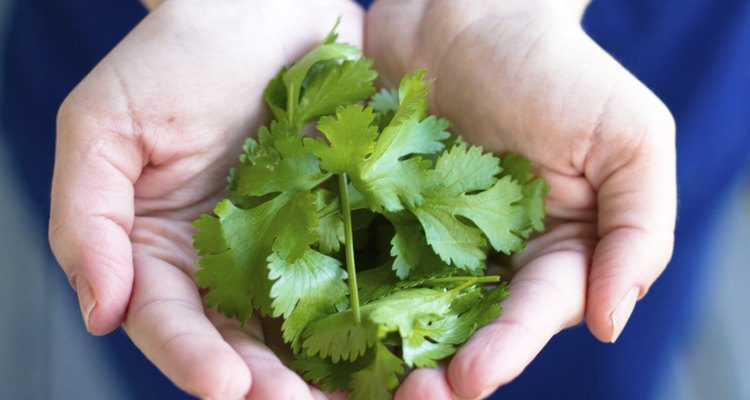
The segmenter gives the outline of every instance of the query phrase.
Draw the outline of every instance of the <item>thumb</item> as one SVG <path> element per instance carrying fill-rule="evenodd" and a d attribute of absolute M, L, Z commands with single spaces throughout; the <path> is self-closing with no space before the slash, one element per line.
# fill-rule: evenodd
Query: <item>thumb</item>
<path fill-rule="evenodd" d="M 589 276 L 586 321 L 593 334 L 602 341 L 614 342 L 621 333 L 638 299 L 642 297 L 664 269 L 672 254 L 676 207 L 675 125 L 671 115 L 664 105 L 641 84 L 634 79 L 628 90 L 620 90 L 621 96 L 613 97 L 604 110 L 597 125 L 601 130 L 599 134 L 607 139 L 600 140 L 591 148 L 584 171 L 597 192 L 599 241 L 595 249 Z"/>
<path fill-rule="evenodd" d="M 132 250 L 129 235 L 133 224 L 134 206 L 134 194 L 133 183 L 141 172 L 141 154 L 135 135 L 127 136 L 133 125 L 112 117 L 107 120 L 98 119 L 82 98 L 80 90 L 75 90 L 60 108 L 58 116 L 56 157 L 51 196 L 51 216 L 49 224 L 49 238 L 51 249 L 73 287 L 77 292 L 84 321 L 88 330 L 95 335 L 105 334 L 116 328 L 123 320 L 132 290 L 133 278 Z"/>

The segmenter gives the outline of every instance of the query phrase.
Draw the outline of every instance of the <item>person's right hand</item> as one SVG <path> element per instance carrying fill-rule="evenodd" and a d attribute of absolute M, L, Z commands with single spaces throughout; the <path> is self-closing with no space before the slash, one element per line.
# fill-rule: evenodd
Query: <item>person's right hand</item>
<path fill-rule="evenodd" d="M 256 319 L 243 326 L 206 310 L 193 279 L 194 259 L 191 221 L 211 208 L 224 193 L 227 170 L 237 162 L 243 140 L 265 120 L 261 91 L 282 65 L 289 64 L 319 43 L 340 15 L 342 39 L 361 47 L 363 10 L 349 0 L 297 0 L 275 1 L 221 0 L 168 0 L 144 19 L 70 94 L 60 109 L 49 237 L 53 252 L 78 293 L 86 328 L 95 335 L 105 334 L 122 324 L 136 345 L 174 383 L 191 394 L 214 399 L 305 399 L 325 397 L 319 390 L 310 387 L 264 344 L 264 332 Z"/>
<path fill-rule="evenodd" d="M 378 0 L 367 14 L 366 48 L 386 84 L 395 85 L 405 72 L 423 68 L 436 78 L 430 92 L 432 111 L 449 119 L 459 134 L 493 152 L 517 152 L 530 160 L 552 188 L 547 199 L 548 230 L 529 241 L 527 249 L 512 258 L 511 265 L 516 272 L 500 318 L 477 332 L 444 368 L 414 370 L 397 392 L 396 398 L 417 399 L 477 398 L 516 378 L 555 333 L 584 320 L 593 334 L 602 341 L 613 341 L 620 335 L 638 299 L 644 296 L 671 256 L 676 206 L 674 123 L 668 110 L 649 90 L 592 41 L 581 28 L 580 19 L 587 0 Z"/>

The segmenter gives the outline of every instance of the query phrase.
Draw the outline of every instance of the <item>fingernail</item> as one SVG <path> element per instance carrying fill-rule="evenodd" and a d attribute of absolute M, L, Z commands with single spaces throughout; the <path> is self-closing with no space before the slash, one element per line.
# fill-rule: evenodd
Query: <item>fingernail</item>
<path fill-rule="evenodd" d="M 634 308 L 639 292 L 639 288 L 635 287 L 628 292 L 620 302 L 611 315 L 611 319 L 613 327 L 613 331 L 611 343 L 615 342 L 622 332 Z"/>
<path fill-rule="evenodd" d="M 495 392 L 496 388 L 492 387 L 485 389 L 478 397 L 471 399 L 466 399 L 459 397 L 455 395 L 453 397 L 454 400 L 482 400 L 487 398 Z"/>
<path fill-rule="evenodd" d="M 80 308 L 86 329 L 90 331 L 89 319 L 92 311 L 96 304 L 96 301 L 89 285 L 84 277 L 79 275 L 79 276 L 75 278 L 75 288 L 78 294 Z"/>
<path fill-rule="evenodd" d="M 495 391 L 495 388 L 491 387 L 491 388 L 486 389 L 482 392 L 478 398 L 478 399 L 482 400 L 487 398 L 492 395 Z"/>

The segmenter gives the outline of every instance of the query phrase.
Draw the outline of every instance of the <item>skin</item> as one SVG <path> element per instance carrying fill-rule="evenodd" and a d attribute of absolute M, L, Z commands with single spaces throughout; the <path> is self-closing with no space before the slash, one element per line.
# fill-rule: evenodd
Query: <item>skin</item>
<path fill-rule="evenodd" d="M 456 131 L 492 151 L 515 151 L 530 159 L 552 187 L 548 200 L 549 227 L 512 260 L 512 295 L 505 301 L 503 317 L 476 333 L 448 364 L 438 368 L 412 371 L 395 396 L 405 399 L 475 398 L 515 378 L 556 332 L 585 320 L 596 338 L 612 342 L 622 330 L 636 299 L 642 297 L 670 259 L 675 210 L 674 122 L 661 102 L 583 33 L 579 23 L 585 2 L 517 1 L 379 0 L 365 18 L 360 7 L 346 0 L 289 0 L 270 2 L 239 0 L 167 0 L 144 19 L 71 93 L 60 108 L 50 227 L 50 246 L 78 295 L 88 331 L 101 336 L 122 325 L 135 343 L 174 383 L 191 394 L 216 399 L 305 399 L 326 397 L 284 366 L 263 340 L 273 335 L 256 318 L 243 327 L 205 308 L 192 277 L 196 255 L 191 245 L 191 221 L 211 208 L 223 194 L 226 170 L 236 162 L 243 139 L 267 118 L 261 100 L 263 87 L 282 65 L 289 64 L 317 44 L 340 14 L 342 39 L 366 47 L 385 83 L 395 84 L 404 72 L 424 67 L 439 78 L 432 87 L 431 110 L 452 120 Z"/>

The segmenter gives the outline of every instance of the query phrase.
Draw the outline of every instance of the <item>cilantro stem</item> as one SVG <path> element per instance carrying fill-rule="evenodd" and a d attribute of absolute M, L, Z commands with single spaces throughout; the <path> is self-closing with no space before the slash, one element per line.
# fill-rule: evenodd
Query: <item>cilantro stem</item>
<path fill-rule="evenodd" d="M 426 285 L 452 283 L 460 283 L 460 285 L 450 290 L 460 291 L 470 286 L 485 283 L 494 283 L 500 281 L 500 277 L 496 275 L 491 275 L 487 276 L 453 276 L 429 279 L 424 281 L 407 282 L 401 282 L 407 285 L 413 283 L 419 285 Z"/>
<path fill-rule="evenodd" d="M 339 190 L 340 194 L 341 208 L 344 218 L 346 263 L 350 293 L 350 301 L 352 310 L 356 324 L 360 324 L 361 320 L 360 308 L 355 266 L 353 238 L 351 211 L 349 202 L 347 178 L 346 172 L 338 175 Z"/>
<path fill-rule="evenodd" d="M 469 281 L 473 284 L 482 283 L 490 283 L 499 282 L 500 277 L 496 275 L 491 275 L 487 276 L 455 276 L 439 278 L 429 279 L 423 283 L 449 283 L 456 282 Z"/>
<path fill-rule="evenodd" d="M 294 85 L 290 85 L 289 90 L 287 101 L 287 118 L 291 126 L 296 129 L 297 128 L 296 123 L 294 119 L 294 107 L 297 100 L 297 94 L 294 89 Z"/>

